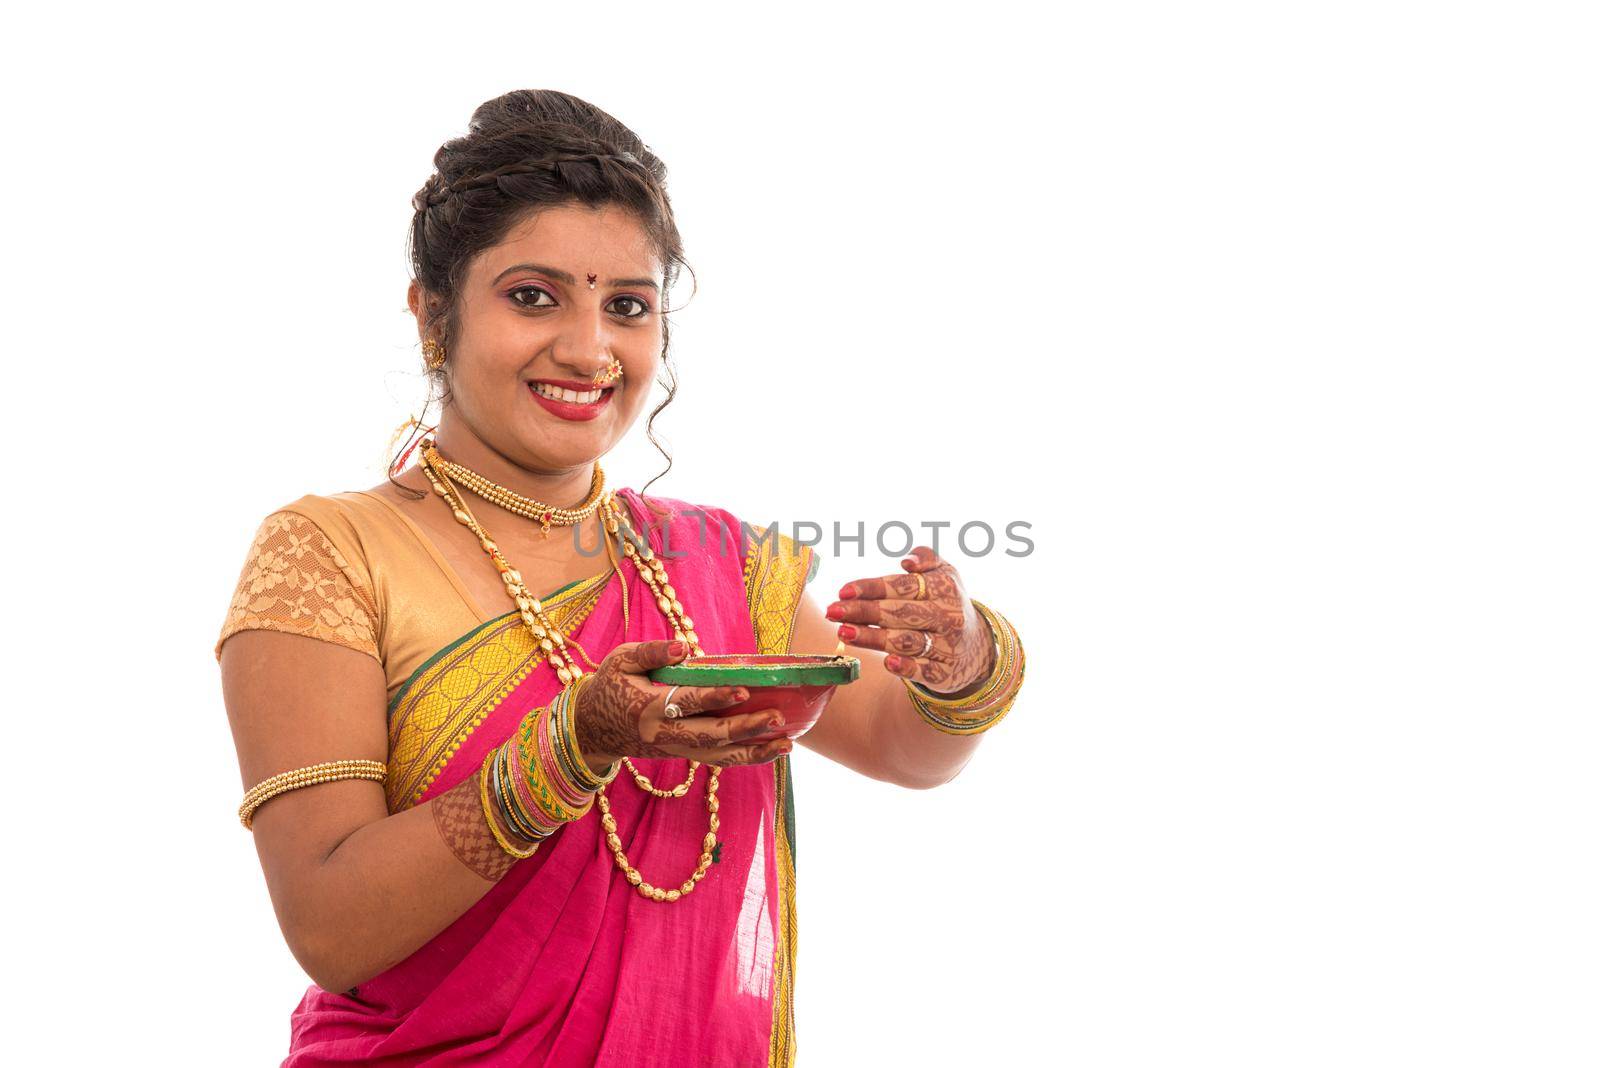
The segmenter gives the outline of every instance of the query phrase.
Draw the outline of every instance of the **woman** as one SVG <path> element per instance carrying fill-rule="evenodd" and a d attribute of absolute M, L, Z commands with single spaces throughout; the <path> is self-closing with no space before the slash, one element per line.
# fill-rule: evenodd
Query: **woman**
<path fill-rule="evenodd" d="M 949 781 L 1012 702 L 1021 680 L 1021 650 L 1004 619 L 970 600 L 951 565 L 919 546 L 898 575 L 853 580 L 825 611 L 803 593 L 813 562 L 809 548 L 743 525 L 731 512 L 607 487 L 599 462 L 636 421 L 667 356 L 663 302 L 683 261 L 660 162 L 627 127 L 591 105 L 556 91 L 521 91 L 481 105 L 466 136 L 445 143 L 413 205 L 411 310 L 444 402 L 437 427 L 399 457 L 389 481 L 365 491 L 306 496 L 266 516 L 253 543 L 216 648 L 247 795 L 240 816 L 253 831 L 277 916 L 290 947 L 314 981 L 292 1016 L 289 1064 L 595 1064 L 637 1066 L 788 1064 L 793 1061 L 794 815 L 786 737 L 774 738 L 768 710 L 716 716 L 750 694 L 734 687 L 657 686 L 646 673 L 694 653 L 859 651 L 862 678 L 840 689 L 803 744 L 868 776 L 917 788 Z"/>

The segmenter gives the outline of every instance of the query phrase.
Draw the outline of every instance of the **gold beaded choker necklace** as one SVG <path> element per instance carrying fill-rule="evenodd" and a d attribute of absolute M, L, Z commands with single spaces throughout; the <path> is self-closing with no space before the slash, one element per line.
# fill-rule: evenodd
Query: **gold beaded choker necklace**
<path fill-rule="evenodd" d="M 570 526 L 583 522 L 596 512 L 604 495 L 605 483 L 604 475 L 599 465 L 595 465 L 590 490 L 583 503 L 574 508 L 557 508 L 518 493 L 458 464 L 439 457 L 434 447 L 431 463 L 477 495 L 513 513 L 540 522 L 543 536 L 548 537 L 551 526 Z"/>
<path fill-rule="evenodd" d="M 472 531 L 497 568 L 517 609 L 563 686 L 585 679 L 585 671 L 570 652 L 563 633 L 545 614 L 541 604 L 472 513 L 449 477 L 453 470 L 467 471 L 439 456 L 435 442 L 430 438 L 421 443 L 418 463 L 437 494 L 451 507 L 455 518 Z M 689 617 L 685 613 L 660 558 L 631 530 L 611 494 L 606 494 L 589 509 L 600 508 L 607 532 L 620 538 L 624 551 L 656 598 L 656 604 L 672 628 L 676 639 L 687 643 L 693 655 L 705 655 Z M 705 787 L 708 829 L 695 871 L 678 888 L 666 889 L 650 884 L 625 856 L 604 785 L 598 789 L 596 799 L 608 847 L 627 880 L 641 895 L 658 902 L 675 902 L 692 891 L 714 861 L 720 824 L 718 797 L 720 766 L 713 766 Z M 625 755 L 621 759 L 640 789 L 662 798 L 682 798 L 692 784 L 700 763 L 690 759 L 687 779 L 668 791 L 655 786 Z M 603 474 L 596 463 L 594 485 L 603 487 Z M 572 645 L 592 667 L 597 667 L 580 646 Z"/>

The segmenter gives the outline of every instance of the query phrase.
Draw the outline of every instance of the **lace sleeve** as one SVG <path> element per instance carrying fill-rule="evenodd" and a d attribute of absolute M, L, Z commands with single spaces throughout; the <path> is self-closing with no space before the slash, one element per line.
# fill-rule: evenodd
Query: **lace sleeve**
<path fill-rule="evenodd" d="M 304 635 L 355 649 L 381 659 L 376 639 L 378 614 L 371 594 L 352 579 L 353 572 L 344 556 L 315 523 L 298 513 L 280 510 L 266 517 L 255 535 L 214 652 L 219 661 L 223 644 L 230 635 L 244 629 L 268 629 Z"/>

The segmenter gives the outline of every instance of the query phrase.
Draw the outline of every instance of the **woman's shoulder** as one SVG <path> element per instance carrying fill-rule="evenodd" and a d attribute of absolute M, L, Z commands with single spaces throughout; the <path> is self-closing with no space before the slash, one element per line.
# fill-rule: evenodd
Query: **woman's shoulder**
<path fill-rule="evenodd" d="M 254 559 L 273 549 L 280 553 L 291 550 L 298 559 L 310 553 L 345 574 L 357 587 L 368 591 L 373 587 L 372 556 L 382 555 L 385 542 L 392 540 L 399 517 L 374 490 L 350 490 L 324 493 L 311 491 L 260 512 L 250 553 Z"/>
<path fill-rule="evenodd" d="M 357 522 L 351 520 L 352 510 L 362 505 L 344 499 L 348 494 L 306 494 L 270 509 L 258 521 L 213 651 L 219 659 L 225 639 L 243 629 L 270 629 L 302 634 L 346 645 L 377 657 L 378 608 Z"/>
<path fill-rule="evenodd" d="M 266 519 L 292 517 L 316 527 L 347 549 L 356 549 L 365 541 L 364 534 L 375 527 L 392 525 L 396 509 L 385 500 L 386 495 L 379 486 L 371 489 L 338 491 L 325 493 L 309 492 L 279 504 L 263 513 Z"/>

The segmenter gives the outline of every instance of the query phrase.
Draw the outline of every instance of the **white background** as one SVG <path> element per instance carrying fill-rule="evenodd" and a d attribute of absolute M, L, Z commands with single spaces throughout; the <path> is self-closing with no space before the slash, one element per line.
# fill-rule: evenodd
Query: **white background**
<path fill-rule="evenodd" d="M 422 396 L 414 329 L 403 311 L 409 198 L 478 102 L 513 88 L 560 88 L 611 110 L 663 156 L 700 292 L 675 321 L 681 395 L 661 424 L 678 464 L 653 490 L 763 518 L 1031 521 L 1035 556 L 956 560 L 974 593 L 1013 618 L 1030 656 L 1025 696 L 956 782 L 931 792 L 898 791 L 797 751 L 800 1051 L 803 1065 L 1592 1065 L 1597 1061 L 1596 660 L 1596 37 L 1579 4 L 874 5 L 544 5 L 83 7 L 12 23 L 5 67 L 8 423 L 9 877 L 6 1055 L 14 1063 L 277 1064 L 305 979 L 278 934 L 251 841 L 233 815 L 242 791 L 211 648 L 256 521 L 298 495 L 372 486 L 390 433 Z M 659 461 L 638 437 L 607 463 L 617 480 L 640 486 Z M 894 568 L 892 558 L 829 558 L 817 588 Z"/>

